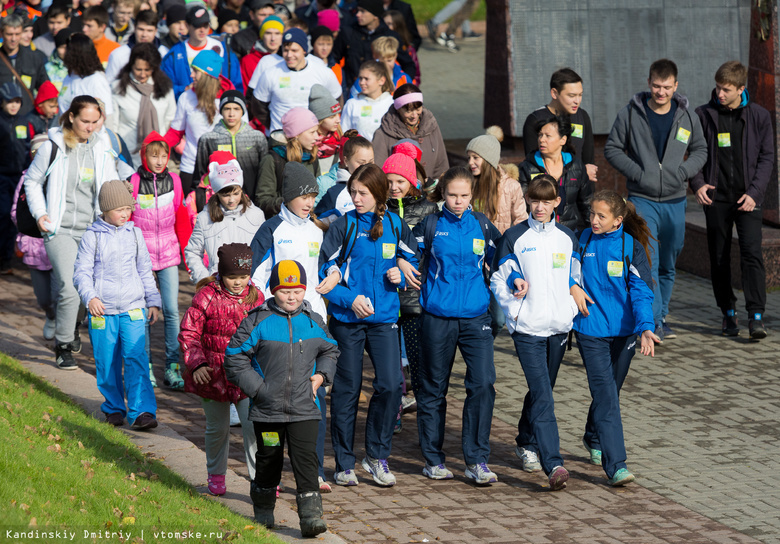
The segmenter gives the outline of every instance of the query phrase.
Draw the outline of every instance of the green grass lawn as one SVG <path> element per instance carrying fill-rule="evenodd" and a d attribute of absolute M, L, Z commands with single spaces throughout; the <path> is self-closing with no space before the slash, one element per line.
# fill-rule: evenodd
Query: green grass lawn
<path fill-rule="evenodd" d="M 216 501 L 203 497 L 183 479 L 156 460 L 148 458 L 120 431 L 91 417 L 56 388 L 25 370 L 16 360 L 0 353 L 0 476 L 0 528 L 4 542 L 57 542 L 70 540 L 70 533 L 74 533 L 76 542 L 152 542 L 177 540 L 175 533 L 183 533 L 187 542 L 260 542 L 277 543 L 281 541 L 247 519 L 232 512 Z M 121 532 L 125 539 L 107 538 L 107 533 Z M 57 530 L 69 532 L 67 539 L 58 538 Z"/>
<path fill-rule="evenodd" d="M 425 24 L 431 18 L 441 9 L 448 4 L 450 0 L 405 0 L 412 6 L 416 21 L 420 25 Z M 486 3 L 480 0 L 480 5 L 475 14 L 471 19 L 473 21 L 481 21 L 486 19 Z"/>

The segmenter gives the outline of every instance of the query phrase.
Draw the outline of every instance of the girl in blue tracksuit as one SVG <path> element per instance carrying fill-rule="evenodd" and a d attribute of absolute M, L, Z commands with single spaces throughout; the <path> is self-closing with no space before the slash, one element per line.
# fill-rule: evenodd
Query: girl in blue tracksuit
<path fill-rule="evenodd" d="M 396 482 L 387 465 L 398 407 L 401 400 L 401 384 L 400 349 L 396 324 L 400 307 L 397 289 L 407 286 L 395 259 L 401 257 L 417 267 L 417 245 L 407 225 L 396 215 L 386 210 L 388 183 L 386 175 L 374 163 L 358 167 L 347 183 L 355 208 L 331 224 L 324 238 L 320 255 L 320 280 L 338 278 L 338 283 L 324 296 L 329 300 L 330 330 L 339 345 L 340 355 L 331 393 L 331 427 L 336 466 L 335 482 L 339 485 L 357 485 L 358 481 L 354 471 L 355 455 L 353 451 L 355 426 L 362 379 L 364 344 L 375 368 L 374 391 L 369 404 L 365 432 L 366 456 L 361 464 L 379 486 L 392 486 Z"/>
<path fill-rule="evenodd" d="M 490 431 L 495 397 L 495 374 L 491 318 L 488 312 L 490 293 L 485 281 L 484 266 L 492 260 L 500 233 L 486 216 L 472 209 L 471 200 L 475 179 L 467 168 L 461 166 L 449 169 L 439 180 L 432 199 L 445 201 L 442 211 L 426 216 L 413 231 L 419 245 L 425 270 L 420 291 L 420 303 L 423 309 L 421 320 L 422 356 L 416 394 L 418 409 L 417 415 L 420 445 L 426 463 L 422 474 L 432 479 L 451 479 L 453 475 L 444 464 L 445 456 L 442 450 L 445 432 L 446 398 L 456 346 L 460 348 L 467 368 L 465 379 L 466 397 L 463 408 L 462 429 L 462 448 L 467 468 L 465 476 L 482 486 L 497 482 L 498 478 L 488 467 Z"/>
<path fill-rule="evenodd" d="M 573 265 L 572 255 L 578 250 L 578 242 L 573 233 L 555 220 L 555 210 L 561 202 L 558 192 L 558 184 L 552 176 L 543 174 L 536 177 L 529 185 L 526 198 L 530 206 L 529 219 L 508 229 L 498 242 L 491 288 L 504 313 L 529 389 L 524 401 L 516 439 L 516 453 L 522 462 L 523 470 L 531 472 L 543 469 L 548 477 L 551 490 L 558 490 L 565 487 L 569 476 L 560 453 L 559 437 L 552 392 L 577 307 L 570 293 L 570 270 Z"/>
<path fill-rule="evenodd" d="M 636 349 L 637 335 L 641 335 L 640 344 L 642 354 L 654 356 L 654 344 L 660 341 L 654 334 L 654 322 L 652 308 L 653 297 L 649 250 L 650 232 L 645 221 L 636 212 L 634 205 L 612 191 L 600 191 L 591 200 L 590 227 L 581 233 L 579 241 L 582 250 L 573 257 L 582 264 L 572 267 L 572 280 L 578 284 L 571 289 L 580 312 L 574 320 L 577 343 L 586 369 L 592 401 L 589 411 L 583 443 L 590 455 L 591 463 L 602 465 L 611 485 L 620 486 L 633 481 L 634 477 L 625 466 L 626 455 L 619 403 L 619 393 Z"/>

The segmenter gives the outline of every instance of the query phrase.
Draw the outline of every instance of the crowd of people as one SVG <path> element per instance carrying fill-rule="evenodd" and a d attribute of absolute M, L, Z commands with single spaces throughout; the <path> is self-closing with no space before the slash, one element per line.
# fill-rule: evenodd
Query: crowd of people
<path fill-rule="evenodd" d="M 677 65 L 665 58 L 650 65 L 647 92 L 637 93 L 614 121 L 604 156 L 627 180 L 628 197 L 595 188 L 598 177 L 590 117 L 581 107 L 584 82 L 572 68 L 558 69 L 550 79 L 550 102 L 529 114 L 522 131 L 526 158 L 519 165 L 501 161 L 502 130 L 493 126 L 466 146 L 467 165 L 451 167 L 434 113 L 425 107 L 417 53 L 421 41 L 410 6 L 401 0 L 316 1 L 293 10 L 280 2 L 116 0 L 113 4 L 56 0 L 43 11 L 38 0 L 17 0 L 2 13 L 0 148 L 2 268 L 8 271 L 15 249 L 29 266 L 37 302 L 45 314 L 44 338 L 54 341 L 55 363 L 62 370 L 76 369 L 83 323 L 89 330 L 106 422 L 146 430 L 157 426 L 150 327 L 162 316 L 165 346 L 163 385 L 199 395 L 204 409 L 208 487 L 215 496 L 225 494 L 230 424 L 241 425 L 256 520 L 272 528 L 286 442 L 294 472 L 302 534 L 310 537 L 325 531 L 321 493 L 359 484 L 355 443 L 365 350 L 374 369 L 361 466 L 379 487 L 397 483 L 389 465 L 393 435 L 402 430 L 402 414 L 415 407 L 426 478 L 452 479 L 443 450 L 447 395 L 456 347 L 466 363 L 461 445 L 468 479 L 481 486 L 499 481 L 489 466 L 491 425 L 495 398 L 494 338 L 507 327 L 529 388 L 519 417 L 515 451 L 525 472 L 545 471 L 551 490 L 563 490 L 569 477 L 561 455 L 552 393 L 562 359 L 575 336 L 592 396 L 582 443 L 614 487 L 635 480 L 627 466 L 618 396 L 636 350 L 652 357 L 656 345 L 677 336 L 666 321 L 683 237 L 688 186 L 705 210 L 715 298 L 723 314 L 722 334 L 740 334 L 729 268 L 732 224 L 737 225 L 751 339 L 764 338 L 765 279 L 761 250 L 761 205 L 775 160 L 770 114 L 748 98 L 746 67 L 732 60 L 718 69 L 711 101 L 694 111 L 677 90 Z M 179 269 L 185 267 L 197 291 L 182 319 L 179 314 Z M 453 9 L 472 10 L 477 3 L 460 0 L 427 26 L 449 49 L 454 30 L 435 32 Z M 335 467 L 324 466 L 328 407 Z"/>

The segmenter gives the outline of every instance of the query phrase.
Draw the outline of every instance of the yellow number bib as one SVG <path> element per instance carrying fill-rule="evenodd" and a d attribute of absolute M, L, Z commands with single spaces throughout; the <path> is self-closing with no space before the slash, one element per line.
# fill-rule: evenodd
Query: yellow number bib
<path fill-rule="evenodd" d="M 677 140 L 685 144 L 688 144 L 691 132 L 681 127 L 678 130 L 676 137 Z"/>
<path fill-rule="evenodd" d="M 571 125 L 572 129 L 572 134 L 570 135 L 574 138 L 583 138 L 583 132 L 584 132 L 582 124 L 576 124 L 572 123 Z"/>
<path fill-rule="evenodd" d="M 481 239 L 473 239 L 472 248 L 474 254 L 477 255 L 484 255 L 485 241 Z"/>
<path fill-rule="evenodd" d="M 623 274 L 623 261 L 608 261 L 607 271 L 610 277 L 621 277 Z"/>
<path fill-rule="evenodd" d="M 141 209 L 150 209 L 154 207 L 154 195 L 148 194 L 139 194 L 137 198 L 138 200 L 138 204 Z"/>
<path fill-rule="evenodd" d="M 132 321 L 144 320 L 143 310 L 141 309 L 133 309 L 128 312 L 129 315 Z"/>
<path fill-rule="evenodd" d="M 718 133 L 718 147 L 731 147 L 731 134 L 729 133 Z"/>
<path fill-rule="evenodd" d="M 395 249 L 396 245 L 394 244 L 383 243 L 382 248 L 382 253 L 383 259 L 390 259 L 394 257 L 396 251 Z"/>
<path fill-rule="evenodd" d="M 315 257 L 319 255 L 319 251 L 320 251 L 318 242 L 310 242 L 308 243 L 309 255 L 311 257 Z"/>
<path fill-rule="evenodd" d="M 106 326 L 105 317 L 100 316 L 102 317 L 90 316 L 90 325 L 91 329 L 96 330 L 105 330 Z"/>
<path fill-rule="evenodd" d="M 263 444 L 266 446 L 280 446 L 280 441 L 279 436 L 277 432 L 263 432 L 262 434 Z"/>
<path fill-rule="evenodd" d="M 566 263 L 566 253 L 553 253 L 553 268 L 555 269 L 560 268 L 564 268 Z"/>

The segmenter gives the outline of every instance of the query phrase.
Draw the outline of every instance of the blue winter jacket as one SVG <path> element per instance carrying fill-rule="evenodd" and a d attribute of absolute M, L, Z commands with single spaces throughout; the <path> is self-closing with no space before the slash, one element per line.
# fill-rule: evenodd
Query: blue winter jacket
<path fill-rule="evenodd" d="M 444 207 L 442 211 L 425 217 L 413 230 L 420 253 L 428 264 L 420 295 L 420 303 L 427 312 L 441 317 L 472 318 L 484 314 L 488 309 L 490 301 L 490 292 L 483 275 L 483 263 L 492 263 L 496 247 L 495 242 L 501 235 L 497 228 L 482 214 L 476 215 L 469 207 L 460 218 Z M 431 247 L 427 249 L 425 238 L 426 227 L 430 221 L 436 221 L 436 228 Z M 480 221 L 485 221 L 490 235 L 486 241 Z"/>
<path fill-rule="evenodd" d="M 389 269 L 397 266 L 397 257 L 401 257 L 416 267 L 419 263 L 417 245 L 409 227 L 395 213 L 386 212 L 382 222 L 383 234 L 377 241 L 372 240 L 369 233 L 374 222 L 375 214 L 371 212 L 359 214 L 354 209 L 332 223 L 324 238 L 320 255 L 320 279 L 324 279 L 335 266 L 341 274 L 341 281 L 324 297 L 330 301 L 328 313 L 340 321 L 350 323 L 397 323 L 400 307 L 397 290 L 407 287 L 403 275 L 400 285 L 394 285 L 388 280 L 386 274 Z M 364 319 L 359 319 L 351 308 L 356 297 L 362 294 L 370 300 L 374 308 L 374 314 Z M 342 252 L 342 246 L 345 246 L 345 259 L 339 268 L 337 262 Z M 355 225 L 348 241 L 344 239 L 350 225 Z"/>
<path fill-rule="evenodd" d="M 590 228 L 583 231 L 579 239 L 580 248 L 573 256 L 581 265 L 578 278 L 576 272 L 572 279 L 578 283 L 595 303 L 588 305 L 589 317 L 578 313 L 574 319 L 573 329 L 589 336 L 606 338 L 627 336 L 655 329 L 652 309 L 653 297 L 651 269 L 643 246 L 624 231 L 622 225 L 617 230 L 604 234 L 593 234 Z"/>
<path fill-rule="evenodd" d="M 109 224 L 100 217 L 87 230 L 81 239 L 75 264 L 73 282 L 84 305 L 87 306 L 92 298 L 99 298 L 104 305 L 106 315 L 115 315 L 124 313 L 130 310 L 151 307 L 161 307 L 161 298 L 152 273 L 152 263 L 141 230 L 133 226 L 133 222 L 129 221 L 121 228 Z"/>
<path fill-rule="evenodd" d="M 186 45 L 185 41 L 180 41 L 172 47 L 162 60 L 161 69 L 169 76 L 173 83 L 174 94 L 177 101 L 179 97 L 184 91 L 186 87 L 192 83 L 191 68 L 188 62 L 187 57 Z M 232 82 L 236 89 L 243 93 L 244 89 L 241 77 L 240 68 L 240 62 L 234 53 L 230 49 L 223 46 L 223 65 L 221 74 Z"/>

